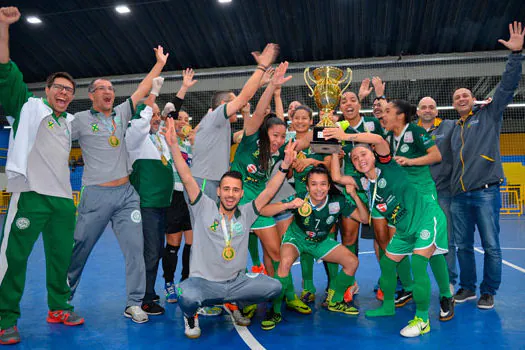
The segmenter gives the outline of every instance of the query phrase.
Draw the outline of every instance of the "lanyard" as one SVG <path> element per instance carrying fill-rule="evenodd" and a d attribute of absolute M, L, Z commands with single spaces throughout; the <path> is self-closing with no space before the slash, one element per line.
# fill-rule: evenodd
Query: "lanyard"
<path fill-rule="evenodd" d="M 395 138 L 394 134 L 393 136 L 393 143 L 395 146 L 394 153 L 393 151 L 393 156 L 396 156 L 397 152 L 398 149 L 400 145 L 404 135 L 409 125 L 410 124 L 406 124 L 406 125 L 402 131 L 400 135 L 399 141 L 396 146 L 395 143 L 396 143 Z"/>
<path fill-rule="evenodd" d="M 164 151 L 161 139 L 160 138 L 158 135 L 159 134 L 149 134 L 150 138 L 158 150 L 161 154 L 164 154 Z"/>
<path fill-rule="evenodd" d="M 375 182 L 374 183 L 374 187 L 373 194 L 371 197 L 370 185 L 370 183 L 368 188 L 369 204 L 369 225 L 371 225 L 371 221 L 373 208 L 375 202 L 375 198 L 377 193 L 377 186 L 379 178 L 379 176 L 378 175 Z M 369 183 L 371 182 L 369 179 Z"/>
<path fill-rule="evenodd" d="M 107 118 L 103 117 L 99 117 L 99 118 L 106 127 L 111 133 L 111 137 L 112 136 L 115 134 L 117 127 L 116 123 L 113 116 L 111 116 L 111 123 L 108 122 Z"/>
<path fill-rule="evenodd" d="M 221 215 L 221 227 L 223 232 L 225 244 L 227 248 L 231 246 L 232 234 L 232 226 L 230 221 L 230 231 L 228 232 L 225 216 L 226 215 Z"/>

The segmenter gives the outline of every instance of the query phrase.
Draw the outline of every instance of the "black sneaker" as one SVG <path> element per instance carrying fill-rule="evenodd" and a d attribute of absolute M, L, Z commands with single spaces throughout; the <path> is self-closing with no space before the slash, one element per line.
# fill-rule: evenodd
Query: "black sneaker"
<path fill-rule="evenodd" d="M 456 294 L 454 296 L 456 303 L 463 303 L 469 300 L 471 300 L 476 299 L 476 293 L 473 291 L 467 289 L 461 288 L 456 292 Z"/>
<path fill-rule="evenodd" d="M 163 307 L 158 304 L 154 302 L 148 302 L 150 303 L 145 303 L 142 305 L 142 309 L 146 314 L 151 315 L 160 315 L 164 314 L 165 310 Z"/>
<path fill-rule="evenodd" d="M 448 297 L 442 297 L 440 300 L 440 313 L 439 320 L 442 321 L 447 321 L 451 320 L 454 316 L 454 308 L 455 302 L 454 297 L 446 298 Z"/>
<path fill-rule="evenodd" d="M 153 302 L 157 302 L 156 303 L 160 302 L 160 297 L 159 295 L 155 295 L 153 298 Z"/>
<path fill-rule="evenodd" d="M 494 308 L 494 296 L 489 294 L 482 294 L 477 303 L 477 307 L 481 309 L 490 309 Z"/>
<path fill-rule="evenodd" d="M 271 308 L 266 314 L 264 319 L 261 323 L 261 328 L 266 331 L 274 329 L 278 323 L 282 322 L 282 315 L 279 313 L 275 313 Z"/>
<path fill-rule="evenodd" d="M 413 299 L 413 294 L 411 291 L 409 292 L 402 289 L 396 293 L 395 300 L 395 307 L 398 308 L 405 306 L 409 301 Z"/>

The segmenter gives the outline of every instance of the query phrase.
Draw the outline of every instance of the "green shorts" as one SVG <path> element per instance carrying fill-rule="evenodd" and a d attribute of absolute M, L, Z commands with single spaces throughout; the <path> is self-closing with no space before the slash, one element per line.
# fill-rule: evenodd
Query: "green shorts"
<path fill-rule="evenodd" d="M 300 255 L 304 253 L 307 253 L 311 255 L 317 260 L 321 259 L 327 255 L 341 244 L 333 239 L 331 234 L 323 237 L 311 237 L 309 236 L 293 223 L 292 223 L 286 232 L 283 238 L 282 245 L 289 244 L 295 247 Z"/>
<path fill-rule="evenodd" d="M 276 226 L 276 222 L 274 218 L 260 215 L 251 227 L 252 230 L 269 228 L 272 227 Z"/>
<path fill-rule="evenodd" d="M 398 231 L 389 243 L 386 250 L 389 253 L 393 255 L 410 255 L 415 250 L 425 249 L 433 245 L 436 245 L 436 250 L 433 255 L 444 254 L 448 252 L 448 243 L 447 222 L 444 214 L 436 204 L 437 208 L 433 208 L 430 212 L 435 214 L 434 216 L 426 215 L 418 222 L 412 234 L 407 235 Z"/>

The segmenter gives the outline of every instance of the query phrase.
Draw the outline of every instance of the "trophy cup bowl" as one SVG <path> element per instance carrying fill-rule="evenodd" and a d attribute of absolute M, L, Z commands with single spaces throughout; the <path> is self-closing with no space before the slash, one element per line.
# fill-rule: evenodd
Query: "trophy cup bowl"
<path fill-rule="evenodd" d="M 311 92 L 310 96 L 313 97 L 318 107 L 324 114 L 320 121 L 313 129 L 313 139 L 311 143 L 311 148 L 315 153 L 330 154 L 339 152 L 341 148 L 338 140 L 334 139 L 325 139 L 323 135 L 323 129 L 331 127 L 338 127 L 329 116 L 329 112 L 335 110 L 339 103 L 340 98 L 342 94 L 350 84 L 352 79 L 352 71 L 348 67 L 344 77 L 344 71 L 338 68 L 329 66 L 323 66 L 313 70 L 313 79 L 307 67 L 304 72 L 304 79 Z M 341 89 L 340 85 L 346 82 L 345 88 Z M 309 81 L 314 84 L 314 88 L 310 85 Z"/>

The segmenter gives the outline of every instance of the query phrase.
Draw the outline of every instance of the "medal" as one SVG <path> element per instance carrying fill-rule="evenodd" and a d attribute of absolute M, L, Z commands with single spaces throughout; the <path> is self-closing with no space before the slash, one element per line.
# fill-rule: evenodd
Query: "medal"
<path fill-rule="evenodd" d="M 222 254 L 223 259 L 227 261 L 230 261 L 234 259 L 235 255 L 235 251 L 232 247 L 228 245 L 229 246 L 224 247 Z"/>
<path fill-rule="evenodd" d="M 298 209 L 298 213 L 302 216 L 305 217 L 309 216 L 312 212 L 312 208 L 310 204 L 306 201 L 305 201 L 302 206 Z"/>
<path fill-rule="evenodd" d="M 189 135 L 192 130 L 191 126 L 187 125 L 185 125 L 181 128 L 181 132 L 186 138 Z"/>
<path fill-rule="evenodd" d="M 117 136 L 113 135 L 111 135 L 108 139 L 109 144 L 113 147 L 118 147 L 120 145 L 120 141 Z"/>
<path fill-rule="evenodd" d="M 301 159 L 305 159 L 307 158 L 304 152 L 302 151 L 298 153 L 296 159 L 301 160 Z"/>
<path fill-rule="evenodd" d="M 167 166 L 168 165 L 168 161 L 166 157 L 163 155 L 161 157 L 161 161 L 164 166 Z"/>

